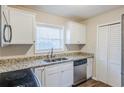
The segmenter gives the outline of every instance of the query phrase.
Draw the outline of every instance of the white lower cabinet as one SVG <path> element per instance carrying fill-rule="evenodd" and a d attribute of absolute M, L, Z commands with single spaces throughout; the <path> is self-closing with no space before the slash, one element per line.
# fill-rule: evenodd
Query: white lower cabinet
<path fill-rule="evenodd" d="M 48 66 L 45 67 L 45 86 L 48 87 L 67 87 L 72 85 L 73 83 L 73 62 L 69 62 L 67 63 L 63 63 L 54 65 Z"/>
<path fill-rule="evenodd" d="M 62 87 L 71 86 L 72 86 L 73 82 L 73 62 L 69 63 L 67 63 L 62 65 L 61 68 L 62 68 L 61 73 L 61 83 L 60 83 Z"/>
<path fill-rule="evenodd" d="M 41 87 L 44 87 L 44 80 L 45 82 L 44 75 L 44 67 L 38 67 L 40 68 L 35 68 L 34 72 L 35 70 L 35 75 L 36 75 L 38 79 L 41 84 Z"/>
<path fill-rule="evenodd" d="M 49 66 L 45 67 L 45 86 L 48 87 L 59 87 L 60 85 L 60 73 L 61 75 L 59 68 L 59 66 L 57 65 L 51 65 L 53 66 Z"/>
<path fill-rule="evenodd" d="M 92 78 L 93 72 L 92 68 L 93 70 L 93 58 L 87 58 L 87 79 L 88 79 Z"/>

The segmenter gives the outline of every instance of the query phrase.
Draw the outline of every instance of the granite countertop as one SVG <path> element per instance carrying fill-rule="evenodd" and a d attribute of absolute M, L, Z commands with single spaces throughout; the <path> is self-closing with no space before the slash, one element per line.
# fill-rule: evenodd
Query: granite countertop
<path fill-rule="evenodd" d="M 31 56 L 27 58 L 27 57 L 8 58 L 7 59 L 5 58 L 0 59 L 0 73 L 2 73 L 6 72 L 19 70 L 24 69 L 30 68 L 41 67 L 51 65 L 60 63 L 67 62 L 75 60 L 82 59 L 86 58 L 93 57 L 93 54 L 81 54 L 83 53 L 79 54 L 81 53 L 74 54 L 73 52 L 73 55 L 71 54 L 58 55 L 58 57 L 65 57 L 69 59 L 64 61 L 58 62 L 46 62 L 42 60 L 46 59 L 46 57 L 44 56 L 32 56 L 31 58 Z"/>

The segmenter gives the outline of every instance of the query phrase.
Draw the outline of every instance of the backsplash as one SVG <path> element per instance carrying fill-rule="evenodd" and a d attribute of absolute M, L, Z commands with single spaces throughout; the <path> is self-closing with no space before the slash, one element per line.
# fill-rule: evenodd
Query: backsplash
<path fill-rule="evenodd" d="M 32 45 L 10 45 L 3 48 L 0 48 L 0 55 L 1 57 L 6 56 L 15 56 L 18 55 L 16 56 L 21 55 L 33 55 L 34 53 L 34 46 Z"/>
<path fill-rule="evenodd" d="M 84 45 L 77 44 L 79 45 L 75 44 L 67 44 L 69 45 L 65 45 L 68 51 L 78 51 L 82 49 L 82 47 L 86 46 Z"/>
<path fill-rule="evenodd" d="M 10 45 L 3 48 L 0 48 L 0 57 L 9 56 L 13 56 L 26 55 L 34 55 L 35 54 L 34 49 L 34 45 Z M 65 52 L 70 51 L 80 51 L 83 45 L 67 45 L 65 48 Z"/>

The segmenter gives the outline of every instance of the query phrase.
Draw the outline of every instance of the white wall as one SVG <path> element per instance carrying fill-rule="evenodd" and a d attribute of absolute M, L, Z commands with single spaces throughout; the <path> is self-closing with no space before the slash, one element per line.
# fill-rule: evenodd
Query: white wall
<path fill-rule="evenodd" d="M 113 11 L 107 12 L 105 13 L 91 18 L 81 22 L 81 23 L 86 24 L 87 33 L 85 34 L 87 34 L 86 38 L 87 36 L 87 41 L 86 46 L 83 46 L 85 47 L 81 50 L 83 51 L 91 53 L 95 53 L 96 51 L 96 40 L 97 34 L 96 36 L 97 32 L 96 34 L 97 30 L 97 25 L 111 22 L 121 20 L 121 15 L 124 14 L 124 7 L 122 7 L 115 10 L 111 10 Z"/>
<path fill-rule="evenodd" d="M 86 42 L 87 40 L 86 44 L 82 50 L 83 52 L 94 53 L 95 54 L 96 53 L 96 49 L 97 35 L 97 25 L 102 24 L 108 23 L 116 21 L 121 20 L 121 15 L 124 14 L 124 7 L 120 7 L 122 8 L 119 8 L 115 10 L 113 10 L 109 12 L 107 12 L 103 14 L 93 17 L 81 22 L 81 23 L 86 24 L 87 33 L 86 34 Z M 95 78 L 96 74 L 96 63 L 94 59 L 93 67 L 94 71 L 93 69 L 93 75 Z"/>

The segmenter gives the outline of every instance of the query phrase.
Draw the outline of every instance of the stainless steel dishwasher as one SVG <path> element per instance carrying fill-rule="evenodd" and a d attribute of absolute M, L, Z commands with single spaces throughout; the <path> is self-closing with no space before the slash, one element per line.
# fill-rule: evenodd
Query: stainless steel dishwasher
<path fill-rule="evenodd" d="M 73 86 L 75 86 L 87 80 L 87 59 L 82 59 L 74 61 L 74 81 Z"/>

